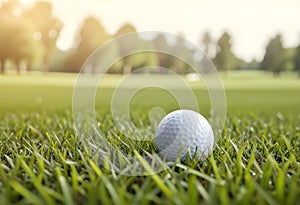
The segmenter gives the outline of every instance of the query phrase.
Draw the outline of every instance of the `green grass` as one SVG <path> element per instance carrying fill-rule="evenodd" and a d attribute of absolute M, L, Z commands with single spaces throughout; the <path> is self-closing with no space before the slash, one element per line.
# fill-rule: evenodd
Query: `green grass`
<path fill-rule="evenodd" d="M 12 76 L 0 77 L 1 110 L 0 119 L 0 204 L 196 204 L 299 204 L 300 197 L 300 81 L 292 76 L 285 76 L 280 79 L 272 79 L 269 75 L 263 77 L 243 76 L 239 74 L 230 74 L 223 77 L 226 90 L 228 113 L 222 136 L 210 156 L 199 163 L 192 159 L 174 164 L 167 170 L 148 176 L 131 176 L 121 175 L 99 166 L 89 151 L 80 144 L 73 128 L 73 117 L 70 108 L 72 100 L 72 86 L 77 76 L 52 74 L 43 76 Z M 98 121 L 101 122 L 98 128 L 113 145 L 127 153 L 144 156 L 143 150 L 156 153 L 156 147 L 153 141 L 145 142 L 133 142 L 116 125 L 111 116 L 108 102 L 112 93 L 112 87 L 121 77 L 117 76 L 107 80 L 105 88 L 98 93 Z M 153 106 L 161 105 L 167 112 L 178 107 L 171 95 L 161 91 L 148 89 L 140 92 L 132 99 L 131 108 L 133 119 L 141 127 L 149 126 L 148 111 Z M 207 92 L 198 85 L 191 83 L 199 100 L 207 97 Z M 208 118 L 209 101 L 200 101 L 200 107 Z M 139 137 L 130 124 L 124 122 L 128 127 L 127 133 L 132 137 Z M 139 158 L 146 171 L 151 172 L 151 165 Z M 154 129 L 146 130 L 146 135 L 153 136 Z M 146 96 L 150 100 L 146 104 L 142 103 Z"/>
<path fill-rule="evenodd" d="M 78 138 L 74 133 L 72 126 L 72 116 L 69 112 L 52 114 L 24 113 L 19 115 L 7 114 L 2 117 L 0 125 L 2 130 L 0 144 L 1 161 L 0 174 L 0 204 L 39 204 L 43 203 L 52 204 L 58 203 L 67 204 L 81 203 L 82 204 L 200 204 L 252 204 L 256 203 L 265 204 L 296 204 L 300 199 L 299 179 L 300 173 L 300 132 L 300 119 L 292 121 L 281 116 L 256 116 L 252 114 L 234 115 L 228 115 L 223 135 L 211 156 L 199 164 L 193 161 L 186 164 L 178 163 L 166 170 L 154 175 L 137 177 L 116 174 L 96 165 L 89 152 L 78 145 Z M 124 138 L 111 120 L 111 116 L 107 115 L 103 118 L 99 117 L 105 124 L 99 128 L 108 137 L 117 133 Z M 131 152 L 135 149 L 155 147 L 153 142 L 135 144 L 136 148 L 130 148 Z M 116 142 L 111 142 L 116 146 L 120 144 L 116 138 Z M 122 141 L 130 145 L 126 138 Z M 146 125 L 146 118 L 141 119 Z"/>
<path fill-rule="evenodd" d="M 244 74 L 241 72 L 227 73 L 222 76 L 223 83 L 226 91 L 227 103 L 227 108 L 229 113 L 252 111 L 272 114 L 278 112 L 283 112 L 283 114 L 295 114 L 300 113 L 300 96 L 300 80 L 294 75 L 287 75 L 277 79 L 273 78 L 271 74 L 262 72 L 252 72 Z M 4 76 L 0 76 L 0 94 L 1 98 L 0 107 L 0 111 L 33 110 L 61 110 L 72 107 L 73 88 L 76 83 L 77 75 L 73 74 L 55 74 L 37 74 L 21 76 L 12 75 Z M 174 99 L 166 92 L 156 89 L 144 89 L 133 98 L 132 105 L 142 106 L 141 100 L 147 98 L 148 104 L 142 104 L 152 106 L 155 104 L 164 105 L 166 112 L 175 109 Z M 106 110 L 110 108 L 110 99 L 113 93 L 115 87 L 122 78 L 122 76 L 107 76 L 103 81 L 96 97 L 96 105 Z M 205 88 L 201 82 L 189 82 L 190 87 L 193 89 L 198 100 L 200 109 L 204 112 L 210 108 L 210 103 L 208 94 Z M 171 81 L 164 77 L 159 77 L 168 84 Z M 144 77 L 137 77 L 137 83 L 138 81 Z M 172 105 L 170 106 L 168 101 L 172 101 Z M 185 90 L 181 93 L 184 97 Z M 131 86 L 135 87 L 134 81 Z"/>

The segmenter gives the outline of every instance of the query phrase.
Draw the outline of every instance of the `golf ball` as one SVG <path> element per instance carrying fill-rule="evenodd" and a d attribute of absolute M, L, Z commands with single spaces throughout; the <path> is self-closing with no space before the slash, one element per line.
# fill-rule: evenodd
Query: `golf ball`
<path fill-rule="evenodd" d="M 157 128 L 156 133 L 155 142 L 160 153 L 159 154 L 164 158 L 169 161 L 175 161 L 178 157 L 183 160 L 185 159 L 189 152 L 192 158 L 196 152 L 196 158 L 201 160 L 202 156 L 207 156 L 212 151 L 214 143 L 214 135 L 211 127 L 208 121 L 200 114 L 194 111 L 190 110 L 177 110 L 172 112 L 165 116 L 159 124 Z"/>

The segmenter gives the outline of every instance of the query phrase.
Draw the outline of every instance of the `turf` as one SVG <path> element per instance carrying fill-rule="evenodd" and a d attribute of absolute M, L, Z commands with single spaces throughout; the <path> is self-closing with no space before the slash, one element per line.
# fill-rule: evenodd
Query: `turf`
<path fill-rule="evenodd" d="M 1 95 L 6 97 L 1 101 L 0 130 L 0 204 L 201 204 L 297 204 L 300 200 L 300 106 L 298 80 L 288 76 L 282 79 L 262 78 L 269 83 L 264 87 L 259 77 L 250 77 L 243 80 L 234 76 L 224 77 L 228 107 L 226 123 L 220 139 L 209 157 L 200 162 L 190 158 L 183 162 L 178 162 L 162 172 L 147 176 L 129 176 L 116 173 L 99 165 L 90 152 L 78 143 L 79 139 L 73 128 L 73 118 L 70 106 L 72 95 L 72 87 L 75 77 L 70 75 L 68 83 L 61 78 L 62 86 L 57 86 L 57 81 L 51 82 L 45 80 L 57 77 L 45 76 L 42 85 L 37 82 L 32 83 L 32 79 L 41 79 L 30 75 L 27 82 L 11 83 L 16 76 L 2 77 Z M 98 119 L 100 123 L 98 129 L 110 140 L 111 144 L 127 153 L 138 155 L 143 154 L 142 150 L 149 152 L 156 152 L 156 147 L 153 141 L 145 142 L 138 141 L 134 143 L 116 125 L 111 116 L 108 102 L 113 91 L 108 86 L 99 92 Z M 141 127 L 149 126 L 148 111 L 156 103 L 160 104 L 167 112 L 177 108 L 176 102 L 168 103 L 174 99 L 165 93 L 146 89 L 145 92 L 138 93 L 131 103 L 132 118 Z M 208 94 L 193 84 L 198 99 L 204 98 Z M 136 138 L 138 134 L 131 125 L 125 123 L 131 136 Z M 141 103 L 146 96 L 154 100 L 141 107 Z M 210 105 L 206 102 L 200 102 L 200 108 L 207 110 Z M 147 172 L 151 171 L 151 166 L 140 159 Z M 150 129 L 145 133 L 152 137 L 154 130 Z M 242 83 L 248 82 L 248 86 L 237 86 Z M 17 91 L 16 96 L 10 95 L 11 91 Z M 210 117 L 207 111 L 204 116 Z M 21 79 L 26 82 L 26 77 Z M 112 85 L 117 81 L 112 80 Z M 10 101 L 17 98 L 16 102 Z"/>
<path fill-rule="evenodd" d="M 226 127 L 221 138 L 210 157 L 199 164 L 195 161 L 179 162 L 169 169 L 153 175 L 137 177 L 116 174 L 96 164 L 88 152 L 77 144 L 78 137 L 73 132 L 72 116 L 70 112 L 53 114 L 25 113 L 21 115 L 6 114 L 2 117 L 0 126 L 2 130 L 0 144 L 1 159 L 0 176 L 1 185 L 0 204 L 54 204 L 59 203 L 68 204 L 200 204 L 255 204 L 296 204 L 300 199 L 300 164 L 299 119 L 291 122 L 288 118 L 281 116 L 257 116 L 253 114 L 237 115 L 229 115 L 226 122 Z M 107 136 L 114 136 L 117 132 L 122 139 L 122 136 L 115 126 L 110 116 L 101 119 L 105 124 L 99 128 Z M 156 149 L 152 141 L 145 144 L 136 144 L 134 149 Z M 146 123 L 145 117 L 141 121 Z"/>

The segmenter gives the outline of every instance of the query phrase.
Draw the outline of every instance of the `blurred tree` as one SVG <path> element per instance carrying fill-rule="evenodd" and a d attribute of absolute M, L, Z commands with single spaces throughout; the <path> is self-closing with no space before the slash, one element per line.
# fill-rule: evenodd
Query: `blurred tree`
<path fill-rule="evenodd" d="M 169 69 L 173 66 L 174 62 L 174 57 L 164 53 L 158 52 L 157 55 L 158 66 Z M 153 41 L 155 45 L 154 46 L 158 51 L 163 50 L 163 51 L 167 51 L 172 48 L 171 47 L 167 41 L 164 35 L 163 34 L 159 34 Z M 160 70 L 161 72 L 164 72 L 164 70 Z M 162 74 L 164 73 L 160 73 Z"/>
<path fill-rule="evenodd" d="M 11 42 L 9 42 L 9 46 L 11 46 L 11 49 L 5 50 L 10 54 L 10 58 L 16 63 L 17 72 L 20 73 L 21 65 L 24 62 L 28 68 L 31 68 L 36 62 L 40 61 L 43 57 L 43 53 L 44 51 L 42 45 L 35 39 L 34 38 L 32 34 L 33 28 L 28 25 L 26 25 L 27 22 L 21 19 L 18 21 L 14 23 L 16 24 L 10 24 L 11 28 L 9 29 L 16 34 Z"/>
<path fill-rule="evenodd" d="M 119 73 L 127 74 L 131 72 L 131 71 L 135 71 L 135 73 L 145 72 L 145 70 L 137 70 L 137 69 L 150 66 L 157 66 L 158 63 L 156 53 L 150 52 L 147 51 L 153 49 L 154 45 L 153 45 L 151 40 L 146 40 L 137 34 L 134 26 L 128 23 L 126 23 L 115 33 L 114 37 L 118 39 L 117 41 L 119 46 L 119 58 L 121 58 L 118 63 L 115 64 L 111 70 L 116 71 L 118 70 Z M 127 34 L 130 34 L 129 38 L 134 39 L 136 42 L 121 40 L 117 38 Z M 141 52 L 130 54 L 133 50 L 141 51 Z M 145 51 L 140 49 L 145 49 Z"/>
<path fill-rule="evenodd" d="M 213 43 L 214 45 L 213 39 L 208 31 L 206 31 L 200 40 L 200 45 L 203 45 L 204 51 L 205 53 L 208 57 L 212 57 L 212 49 Z"/>
<path fill-rule="evenodd" d="M 188 49 L 185 43 L 185 37 L 183 33 L 179 33 L 177 39 L 177 40 L 173 48 L 173 50 L 176 54 L 176 56 L 173 56 L 172 59 L 173 62 L 171 68 L 174 71 L 179 74 L 183 74 L 187 73 L 189 67 L 185 61 L 183 60 L 190 59 L 190 61 L 192 56 L 192 51 Z"/>
<path fill-rule="evenodd" d="M 155 47 L 153 43 L 153 39 L 149 41 L 145 40 L 140 43 L 144 45 L 142 45 L 147 51 L 143 53 L 144 57 L 144 61 L 141 67 L 148 67 L 152 66 L 153 67 L 157 67 L 159 64 L 158 59 L 157 52 L 149 52 L 149 50 L 154 50 L 155 48 Z M 150 70 L 149 68 L 149 72 L 156 72 L 155 69 L 151 68 Z"/>
<path fill-rule="evenodd" d="M 247 63 L 245 63 L 245 69 L 248 70 L 258 70 L 260 65 L 258 61 L 254 58 L 253 57 L 252 61 L 251 61 Z"/>
<path fill-rule="evenodd" d="M 11 16 L 11 17 L 16 16 L 20 16 L 22 12 L 22 6 L 20 2 L 18 1 L 20 0 L 10 0 L 6 1 L 3 1 L 2 4 L 0 2 L 1 12 L 3 14 L 5 14 Z"/>
<path fill-rule="evenodd" d="M 63 26 L 62 22 L 57 18 L 53 16 L 52 11 L 52 6 L 50 2 L 42 1 L 37 1 L 32 7 L 25 10 L 24 9 L 23 18 L 27 19 L 31 22 L 35 29 L 33 35 L 36 40 L 41 42 L 44 48 L 43 63 L 44 71 L 48 71 L 49 69 L 50 62 L 52 59 L 54 53 L 57 49 L 56 44 L 59 34 Z"/>
<path fill-rule="evenodd" d="M 2 75 L 4 73 L 6 69 L 5 66 L 5 62 L 10 55 L 10 53 L 6 50 L 7 48 L 7 40 L 12 38 L 9 38 L 10 34 L 8 28 L 9 28 L 9 24 L 7 21 L 8 18 L 7 17 L 4 13 L 2 6 L 0 9 L 0 29 L 1 33 L 0 38 L 0 67 Z"/>
<path fill-rule="evenodd" d="M 106 42 L 111 38 L 106 32 L 104 28 L 99 20 L 93 17 L 88 17 L 84 22 L 80 30 L 79 34 L 75 39 L 74 45 L 75 51 L 68 59 L 66 63 L 67 70 L 70 72 L 79 72 L 81 67 L 91 53 Z M 90 71 L 95 73 L 95 70 Z M 95 69 L 97 68 L 92 68 Z"/>
<path fill-rule="evenodd" d="M 119 66 L 121 66 L 122 73 L 125 74 L 130 73 L 133 68 L 135 69 L 139 67 L 144 61 L 144 55 L 141 53 L 137 53 L 139 54 L 130 55 L 121 59 L 118 65 Z M 118 38 L 119 37 L 126 34 L 133 33 L 134 36 L 136 31 L 136 30 L 134 26 L 128 23 L 126 23 L 115 33 L 114 37 Z M 122 56 L 127 55 L 129 51 L 132 46 L 136 46 L 131 44 L 131 42 L 128 42 L 122 41 L 119 46 L 119 55 Z"/>
<path fill-rule="evenodd" d="M 0 29 L 1 33 L 0 38 L 0 65 L 1 73 L 4 73 L 6 69 L 5 64 L 5 63 L 8 58 L 12 58 L 12 55 L 15 53 L 11 50 L 16 49 L 10 45 L 14 39 L 10 37 L 14 34 L 15 26 L 12 26 L 16 23 L 15 22 L 18 12 L 20 12 L 20 4 L 17 0 L 13 0 L 11 1 L 2 2 L 2 4 L 0 4 Z"/>
<path fill-rule="evenodd" d="M 15 0 L 11 0 L 3 3 L 0 9 L 0 28 L 1 32 L 0 39 L 0 54 L 1 68 L 1 72 L 4 73 L 5 69 L 5 60 L 10 59 L 16 63 L 16 67 L 19 74 L 20 68 L 21 63 L 26 64 L 35 62 L 41 52 L 39 43 L 33 38 L 34 27 L 27 20 L 23 18 L 22 14 L 23 14 L 22 6 L 19 2 Z"/>
<path fill-rule="evenodd" d="M 260 66 L 261 69 L 264 70 L 272 71 L 275 77 L 280 75 L 280 74 L 284 69 L 286 61 L 285 63 L 285 59 L 286 60 L 284 49 L 282 43 L 282 39 L 281 35 L 277 34 L 275 38 L 271 39 L 266 48 L 266 51 L 263 59 Z"/>
<path fill-rule="evenodd" d="M 131 33 L 135 33 L 136 32 L 136 28 L 131 24 L 129 23 L 125 23 L 124 25 L 120 27 L 118 31 L 114 34 L 114 37 L 119 37 L 123 35 Z"/>
<path fill-rule="evenodd" d="M 299 44 L 295 51 L 294 61 L 295 69 L 298 73 L 298 77 L 300 78 L 300 44 Z"/>
<path fill-rule="evenodd" d="M 64 72 L 68 71 L 64 67 L 67 60 L 68 59 L 69 59 L 72 53 L 69 51 L 64 51 L 59 49 L 55 49 L 57 50 L 53 51 L 53 54 L 49 65 L 51 73 L 52 72 Z"/>
<path fill-rule="evenodd" d="M 218 70 L 226 71 L 238 68 L 240 63 L 240 59 L 238 59 L 232 51 L 231 48 L 232 48 L 231 37 L 227 32 L 225 32 L 218 41 L 218 50 L 216 55 L 213 61 L 216 66 Z"/>
<path fill-rule="evenodd" d="M 294 61 L 296 54 L 296 50 L 298 49 L 294 48 L 284 48 L 283 53 L 283 71 L 292 71 L 295 67 L 295 59 Z"/>
<path fill-rule="evenodd" d="M 214 45 L 214 43 L 213 39 L 208 31 L 206 31 L 200 39 L 200 43 L 199 41 L 200 47 L 203 47 L 203 51 L 208 58 L 205 57 L 197 60 L 201 60 L 202 68 L 202 72 L 205 73 L 209 73 L 211 72 L 210 67 L 210 63 L 212 63 L 208 60 L 213 57 L 213 51 L 212 49 Z"/>

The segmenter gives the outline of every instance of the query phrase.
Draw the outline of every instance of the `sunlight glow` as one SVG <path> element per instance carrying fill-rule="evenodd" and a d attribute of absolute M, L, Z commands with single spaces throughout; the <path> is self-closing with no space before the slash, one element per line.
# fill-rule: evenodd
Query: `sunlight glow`
<path fill-rule="evenodd" d="M 162 1 L 160 0 L 147 1 L 133 0 L 129 1 L 119 0 L 91 0 L 87 1 L 81 0 L 66 1 L 58 0 L 52 0 L 54 14 L 65 24 L 58 40 L 58 46 L 64 50 L 71 48 L 74 42 L 74 37 L 84 19 L 90 15 L 98 17 L 105 27 L 108 33 L 112 34 L 124 24 L 128 21 L 135 26 L 138 31 L 155 30 L 172 33 L 176 34 L 180 32 L 184 33 L 186 38 L 198 45 L 200 39 L 205 31 L 209 31 L 216 41 L 224 31 L 229 31 L 233 38 L 233 51 L 239 56 L 250 62 L 254 58 L 261 59 L 265 46 L 270 38 L 279 32 L 283 35 L 284 45 L 288 47 L 295 46 L 299 43 L 300 29 L 300 1 L 294 0 L 281 1 L 279 0 L 248 0 L 244 1 L 236 0 L 230 0 L 226 1 L 218 0 L 191 0 L 176 2 L 169 0 Z M 34 0 L 20 0 L 28 5 L 34 2 Z"/>

